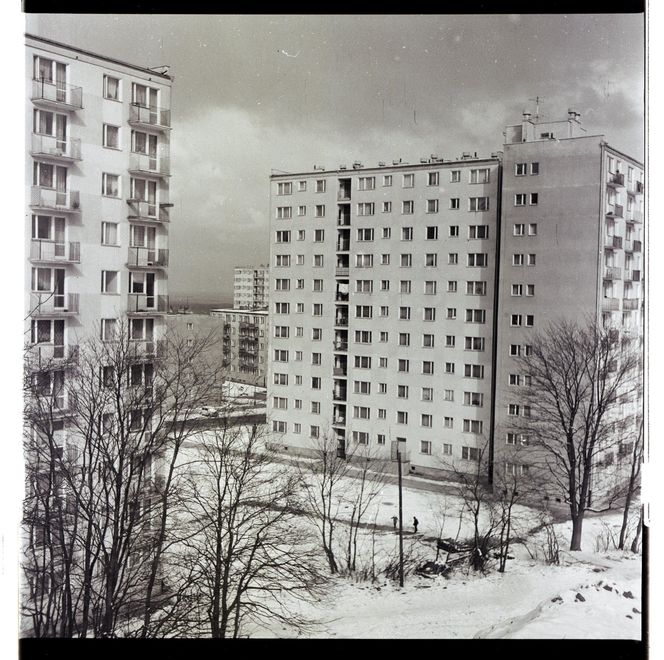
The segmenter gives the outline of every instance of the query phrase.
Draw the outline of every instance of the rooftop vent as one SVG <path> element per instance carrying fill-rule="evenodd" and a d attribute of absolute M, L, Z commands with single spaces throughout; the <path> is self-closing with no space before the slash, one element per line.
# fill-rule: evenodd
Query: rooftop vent
<path fill-rule="evenodd" d="M 384 161 L 379 161 L 378 166 L 381 167 L 385 167 L 385 165 L 386 165 Z"/>
<path fill-rule="evenodd" d="M 325 170 L 325 166 L 322 166 L 314 165 L 313 168 L 315 170 L 323 171 Z"/>
<path fill-rule="evenodd" d="M 421 164 L 425 164 L 429 162 L 429 159 L 425 158 L 420 158 L 420 162 Z"/>
<path fill-rule="evenodd" d="M 461 158 L 463 159 L 467 159 L 471 158 L 471 153 L 469 152 L 463 152 Z"/>
<path fill-rule="evenodd" d="M 401 158 L 397 160 L 393 160 L 392 163 L 394 166 L 398 165 L 402 163 L 402 159 Z"/>
<path fill-rule="evenodd" d="M 358 161 L 355 161 L 353 164 L 353 169 L 359 169 L 364 167 L 362 163 Z"/>
<path fill-rule="evenodd" d="M 347 167 L 344 163 L 343 165 L 339 165 L 339 169 L 342 170 L 346 170 L 347 168 Z"/>

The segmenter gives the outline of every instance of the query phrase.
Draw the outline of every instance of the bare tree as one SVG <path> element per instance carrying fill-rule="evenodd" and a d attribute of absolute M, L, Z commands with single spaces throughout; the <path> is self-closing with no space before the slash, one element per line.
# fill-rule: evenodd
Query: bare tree
<path fill-rule="evenodd" d="M 623 518 L 619 537 L 618 548 L 624 549 L 626 542 L 629 521 L 630 511 L 634 498 L 638 495 L 640 484 L 641 465 L 642 465 L 644 456 L 643 437 L 643 421 L 641 418 L 638 431 L 631 446 L 630 459 L 630 473 L 626 485 L 625 502 L 623 510 Z"/>
<path fill-rule="evenodd" d="M 572 523 L 571 550 L 580 550 L 583 521 L 587 510 L 598 510 L 593 501 L 600 502 L 612 490 L 602 483 L 602 474 L 599 467 L 605 454 L 612 451 L 634 429 L 634 417 L 622 412 L 622 405 L 632 406 L 637 395 L 640 375 L 638 354 L 634 350 L 633 343 L 610 328 L 603 328 L 591 322 L 583 326 L 567 321 L 553 322 L 541 333 L 534 336 L 528 352 L 519 358 L 529 385 L 523 388 L 523 400 L 530 414 L 514 426 L 526 436 L 531 447 L 532 461 L 544 483 L 548 483 L 569 506 Z M 605 507 L 611 506 L 611 500 L 603 502 Z"/>
<path fill-rule="evenodd" d="M 145 613 L 143 627 L 148 630 L 155 584 L 160 574 L 161 555 L 169 542 L 166 529 L 174 466 L 180 446 L 193 429 L 189 424 L 195 408 L 208 398 L 220 384 L 219 375 L 204 368 L 205 351 L 213 340 L 210 336 L 190 344 L 171 336 L 160 342 L 136 339 L 129 324 L 119 323 L 101 339 L 89 339 L 69 358 L 34 362 L 31 348 L 26 361 L 25 452 L 28 480 L 25 506 L 26 550 L 23 563 L 28 591 L 24 600 L 24 612 L 31 617 L 34 636 L 114 636 L 119 617 Z"/>
<path fill-rule="evenodd" d="M 229 426 L 206 435 L 190 465 L 191 469 L 183 501 L 192 530 L 188 538 L 181 543 L 186 550 L 182 558 L 192 569 L 184 575 L 194 605 L 191 616 L 193 625 L 188 633 L 210 635 L 214 638 L 235 638 L 246 633 L 248 623 L 270 623 L 276 621 L 303 629 L 310 623 L 294 606 L 294 601 L 305 601 L 320 596 L 323 577 L 319 569 L 319 558 L 312 538 L 296 512 L 297 496 L 300 485 L 297 473 L 275 462 L 257 429 L 240 426 Z"/>

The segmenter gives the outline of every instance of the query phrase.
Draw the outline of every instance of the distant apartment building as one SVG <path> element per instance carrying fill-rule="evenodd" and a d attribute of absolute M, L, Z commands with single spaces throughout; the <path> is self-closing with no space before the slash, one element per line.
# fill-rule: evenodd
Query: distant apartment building
<path fill-rule="evenodd" d="M 268 305 L 269 279 L 269 266 L 261 266 L 255 267 L 234 267 L 234 294 L 233 305 L 234 309 L 266 309 Z"/>
<path fill-rule="evenodd" d="M 507 129 L 505 151 L 484 159 L 468 153 L 452 161 L 433 156 L 415 164 L 395 163 L 278 175 L 271 176 L 270 342 L 267 387 L 272 429 L 281 446 L 305 453 L 324 433 L 335 437 L 340 455 L 356 445 L 367 445 L 389 457 L 398 446 L 416 471 L 436 473 L 452 464 L 463 470 L 474 470 L 483 448 L 490 447 L 492 462 L 507 470 L 521 467 L 501 464 L 500 450 L 514 439 L 507 429 L 520 400 L 513 351 L 527 350 L 528 334 L 558 316 L 581 320 L 589 314 L 640 331 L 643 165 L 609 147 L 601 136 L 585 136 L 577 114 L 571 111 L 566 121 L 545 123 L 526 115 L 521 124 Z"/>
<path fill-rule="evenodd" d="M 235 381 L 262 387 L 266 386 L 266 357 L 268 341 L 268 310 L 256 310 L 224 309 L 210 310 L 210 316 L 221 323 L 222 351 L 222 365 L 229 379 Z"/>

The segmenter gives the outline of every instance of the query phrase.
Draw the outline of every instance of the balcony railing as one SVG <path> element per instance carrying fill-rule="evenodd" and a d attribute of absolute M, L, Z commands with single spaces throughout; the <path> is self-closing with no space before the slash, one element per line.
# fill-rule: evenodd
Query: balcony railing
<path fill-rule="evenodd" d="M 336 317 L 335 320 L 335 326 L 344 326 L 342 327 L 348 326 L 348 317 Z"/>
<path fill-rule="evenodd" d="M 613 187 L 624 187 L 624 174 L 620 173 L 615 173 L 610 176 L 608 184 Z"/>
<path fill-rule="evenodd" d="M 80 196 L 79 191 L 73 191 L 63 192 L 53 189 L 40 186 L 32 186 L 31 191 L 31 200 L 30 205 L 34 208 L 39 209 L 52 210 L 60 212 L 80 213 Z"/>
<path fill-rule="evenodd" d="M 348 241 L 345 241 L 341 242 L 337 242 L 336 247 L 336 251 L 339 252 L 345 252 L 349 251 L 350 247 L 350 242 Z"/>
<path fill-rule="evenodd" d="M 613 249 L 621 249 L 623 244 L 623 239 L 619 236 L 605 236 L 605 247 Z"/>
<path fill-rule="evenodd" d="M 347 293 L 340 292 L 336 292 L 335 297 L 335 301 L 340 302 L 347 302 L 349 299 L 349 294 Z"/>
<path fill-rule="evenodd" d="M 638 309 L 639 300 L 634 298 L 623 298 L 623 311 L 630 311 Z"/>
<path fill-rule="evenodd" d="M 131 104 L 129 108 L 130 112 L 129 117 L 129 125 L 140 125 L 164 129 L 170 128 L 170 111 L 159 107 L 145 107 L 135 104 Z"/>
<path fill-rule="evenodd" d="M 347 376 L 347 367 L 334 367 L 333 370 L 333 375 L 336 376 L 340 376 L 344 377 Z"/>
<path fill-rule="evenodd" d="M 333 400 L 336 401 L 346 401 L 347 395 L 347 393 L 344 389 L 343 391 L 339 390 L 335 390 L 334 392 L 333 390 Z"/>
<path fill-rule="evenodd" d="M 337 417 L 333 418 L 333 425 L 338 426 L 345 426 L 345 417 Z"/>
<path fill-rule="evenodd" d="M 620 300 L 616 298 L 602 298 L 602 311 L 618 311 L 620 308 Z"/>
<path fill-rule="evenodd" d="M 129 168 L 130 173 L 145 174 L 150 174 L 163 177 L 170 176 L 170 163 L 168 158 L 164 157 L 160 157 L 137 153 L 131 153 Z"/>
<path fill-rule="evenodd" d="M 50 106 L 55 106 L 60 107 L 67 106 L 73 109 L 82 109 L 82 88 L 80 87 L 58 82 L 54 82 L 43 80 L 32 80 L 32 93 L 31 100 L 34 102 L 40 102 Z"/>
<path fill-rule="evenodd" d="M 169 260 L 169 249 L 157 249 L 138 247 L 128 247 L 128 255 L 127 268 L 164 268 L 168 266 Z"/>
<path fill-rule="evenodd" d="M 347 214 L 341 214 L 338 216 L 337 225 L 341 227 L 350 226 L 350 215 L 349 213 Z"/>
<path fill-rule="evenodd" d="M 57 242 L 48 240 L 34 239 L 31 242 L 31 247 L 30 260 L 38 262 L 75 263 L 80 263 L 80 242 Z"/>
<path fill-rule="evenodd" d="M 70 315 L 77 314 L 79 310 L 79 294 L 70 293 L 68 294 L 63 294 L 51 292 L 32 292 L 30 295 L 30 316 L 47 316 Z"/>
<path fill-rule="evenodd" d="M 347 351 L 348 349 L 348 342 L 346 341 L 335 341 L 337 342 L 333 342 L 333 347 L 335 351 Z"/>
<path fill-rule="evenodd" d="M 622 270 L 618 267 L 605 267 L 604 274 L 604 279 L 608 279 L 615 280 L 622 279 Z"/>
<path fill-rule="evenodd" d="M 129 207 L 128 212 L 128 219 L 153 221 L 154 222 L 169 222 L 169 209 L 173 204 L 150 202 L 143 200 L 130 198 L 126 200 Z"/>
<path fill-rule="evenodd" d="M 76 161 L 81 160 L 81 143 L 80 139 L 76 138 L 63 139 L 48 135 L 36 134 L 32 135 L 31 155 L 56 159 L 60 161 Z"/>
<path fill-rule="evenodd" d="M 131 339 L 129 342 L 129 351 L 131 356 L 136 359 L 144 359 L 162 357 L 164 354 L 166 345 L 165 340 L 145 339 L 138 339 L 140 340 Z"/>
<path fill-rule="evenodd" d="M 147 314 L 164 313 L 168 312 L 168 295 L 162 295 L 134 294 L 130 293 L 127 299 L 127 314 Z"/>
<path fill-rule="evenodd" d="M 29 347 L 28 352 L 29 360 L 31 365 L 42 369 L 50 364 L 60 367 L 63 362 L 70 362 L 74 363 L 78 361 L 79 351 L 79 346 L 75 344 L 69 345 L 61 345 L 42 343 L 44 344 L 35 344 Z"/>

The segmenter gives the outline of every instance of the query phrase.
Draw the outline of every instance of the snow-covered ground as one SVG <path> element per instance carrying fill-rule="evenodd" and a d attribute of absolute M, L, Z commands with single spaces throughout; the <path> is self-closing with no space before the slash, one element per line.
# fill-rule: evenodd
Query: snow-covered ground
<path fill-rule="evenodd" d="M 568 552 L 572 524 L 565 522 L 554 525 L 561 549 L 561 565 L 549 565 L 544 562 L 545 532 L 532 533 L 540 520 L 538 512 L 525 506 L 515 509 L 516 534 L 526 537 L 526 543 L 513 545 L 505 574 L 493 568 L 484 576 L 456 569 L 449 577 L 408 575 L 402 589 L 393 581 L 381 576 L 373 583 L 339 576 L 332 579 L 327 597 L 313 604 L 298 606 L 301 612 L 319 623 L 304 634 L 286 626 L 248 628 L 244 633 L 256 637 L 419 638 L 584 638 L 641 639 L 641 556 L 615 550 L 604 542 L 609 532 L 617 536 L 621 521 L 620 512 L 586 518 L 582 543 L 583 552 Z M 422 561 L 433 560 L 436 554 L 435 539 L 439 537 L 469 537 L 473 529 L 468 514 L 458 518 L 464 504 L 458 496 L 422 489 L 422 480 L 409 479 L 403 491 L 403 506 L 406 553 Z M 398 514 L 398 491 L 396 485 L 384 484 L 364 518 L 371 526 L 361 531 L 359 552 L 362 568 L 368 568 L 369 548 L 374 551 L 378 567 L 395 558 L 398 551 L 398 536 L 392 529 L 392 516 Z M 336 514 L 340 557 L 348 529 L 344 522 L 350 516 L 350 506 L 344 498 L 356 486 L 355 479 L 347 478 L 341 489 Z M 197 450 L 194 444 L 186 452 L 186 461 L 195 460 Z M 411 522 L 414 515 L 419 519 L 418 534 L 413 533 Z"/>

